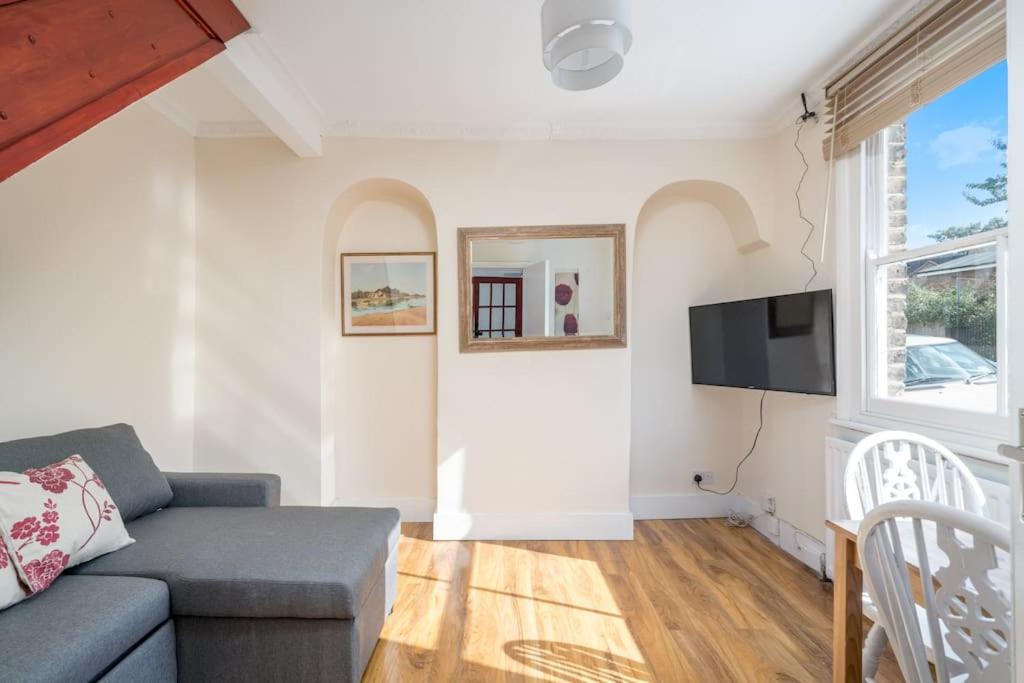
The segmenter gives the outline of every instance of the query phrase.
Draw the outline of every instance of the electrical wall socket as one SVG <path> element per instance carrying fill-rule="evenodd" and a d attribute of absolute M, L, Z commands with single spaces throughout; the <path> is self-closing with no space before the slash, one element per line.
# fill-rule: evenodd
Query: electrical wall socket
<path fill-rule="evenodd" d="M 774 515 L 776 511 L 776 500 L 774 496 L 769 496 L 760 498 L 761 509 L 765 512 L 771 515 Z"/>
<path fill-rule="evenodd" d="M 691 481 L 694 481 L 698 475 L 702 477 L 701 485 L 706 486 L 712 484 L 714 481 L 714 473 L 710 471 L 693 471 L 691 474 Z"/>

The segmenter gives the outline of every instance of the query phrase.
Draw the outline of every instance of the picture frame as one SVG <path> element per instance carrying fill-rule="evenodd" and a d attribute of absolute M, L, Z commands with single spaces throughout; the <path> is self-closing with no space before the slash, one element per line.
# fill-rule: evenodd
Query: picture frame
<path fill-rule="evenodd" d="M 435 335 L 437 327 L 436 293 L 437 289 L 436 252 L 364 252 L 362 253 L 340 253 L 341 336 L 400 336 Z"/>

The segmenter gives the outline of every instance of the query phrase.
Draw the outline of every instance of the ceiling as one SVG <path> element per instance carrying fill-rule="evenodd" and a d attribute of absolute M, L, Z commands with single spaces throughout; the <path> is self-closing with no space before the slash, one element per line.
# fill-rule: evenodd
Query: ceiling
<path fill-rule="evenodd" d="M 307 0 L 298 3 L 275 0 L 234 0 L 265 43 L 310 102 L 324 134 L 391 137 L 547 137 L 555 130 L 565 137 L 721 137 L 765 134 L 783 126 L 796 110 L 800 90 L 815 84 L 868 38 L 900 17 L 913 3 L 906 0 L 734 0 L 714 3 L 703 0 L 638 0 L 633 3 L 633 46 L 622 72 L 614 81 L 591 92 L 566 92 L 553 86 L 541 61 L 539 0 Z M 219 83 L 211 68 L 201 68 L 157 93 L 163 108 L 190 122 L 197 134 L 240 134 L 258 129 L 259 121 Z"/>

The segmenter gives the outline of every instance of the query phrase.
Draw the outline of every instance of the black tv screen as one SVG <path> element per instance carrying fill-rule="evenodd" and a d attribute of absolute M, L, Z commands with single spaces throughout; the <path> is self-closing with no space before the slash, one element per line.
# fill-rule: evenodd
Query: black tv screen
<path fill-rule="evenodd" d="M 693 384 L 760 389 L 810 394 L 835 395 L 835 375 L 832 290 L 819 291 L 691 307 L 689 311 L 692 372 Z"/>

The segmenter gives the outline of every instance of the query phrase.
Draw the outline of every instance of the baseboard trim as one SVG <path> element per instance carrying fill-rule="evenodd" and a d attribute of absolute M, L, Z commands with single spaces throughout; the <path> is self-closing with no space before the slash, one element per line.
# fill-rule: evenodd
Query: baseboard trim
<path fill-rule="evenodd" d="M 711 518 L 728 517 L 729 511 L 740 508 L 743 504 L 741 497 L 733 495 L 717 495 L 705 493 L 689 493 L 685 494 L 676 494 L 633 496 L 630 500 L 630 508 L 636 520 L 679 519 Z"/>
<path fill-rule="evenodd" d="M 433 536 L 435 540 L 633 540 L 633 516 L 630 512 L 620 513 L 475 513 L 448 512 L 433 514 Z"/>
<path fill-rule="evenodd" d="M 331 506 L 340 507 L 390 507 L 397 508 L 400 512 L 401 522 L 431 522 L 433 517 L 436 506 L 435 499 L 414 497 L 385 497 L 383 498 L 354 498 L 338 499 L 333 502 Z"/>
<path fill-rule="evenodd" d="M 792 524 L 776 516 L 766 514 L 755 501 L 742 497 L 738 497 L 736 511 L 753 516 L 751 526 L 769 541 L 820 575 L 822 568 L 822 557 L 826 551 L 825 544 Z"/>

